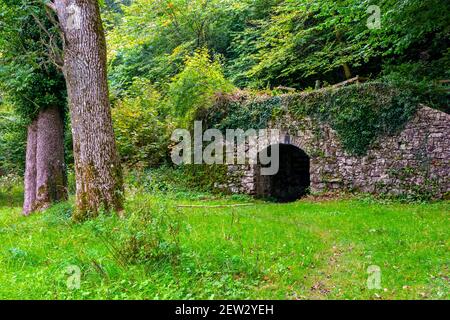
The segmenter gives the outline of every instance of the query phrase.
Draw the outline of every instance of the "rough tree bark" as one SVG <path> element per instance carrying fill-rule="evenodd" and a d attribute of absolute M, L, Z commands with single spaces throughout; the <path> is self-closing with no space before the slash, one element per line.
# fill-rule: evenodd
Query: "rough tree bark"
<path fill-rule="evenodd" d="M 28 125 L 27 138 L 26 159 L 26 163 L 24 181 L 24 197 L 23 212 L 26 216 L 35 210 L 36 190 L 36 162 L 37 128 L 37 119 Z"/>
<path fill-rule="evenodd" d="M 64 164 L 64 127 L 63 120 L 58 107 L 51 107 L 40 111 L 36 119 L 28 126 L 28 132 L 26 158 L 25 187 L 25 195 L 23 213 L 27 215 L 34 211 L 38 211 L 46 209 L 54 202 L 68 199 L 67 198 L 66 178 Z"/>
<path fill-rule="evenodd" d="M 64 63 L 63 70 L 67 86 L 68 98 L 72 127 L 76 180 L 76 209 L 73 216 L 74 220 L 79 221 L 96 216 L 100 209 L 111 211 L 121 212 L 123 207 L 123 186 L 122 171 L 116 148 L 115 139 L 112 124 L 107 78 L 106 55 L 106 43 L 97 0 L 55 0 L 48 5 L 56 12 L 64 39 Z"/>

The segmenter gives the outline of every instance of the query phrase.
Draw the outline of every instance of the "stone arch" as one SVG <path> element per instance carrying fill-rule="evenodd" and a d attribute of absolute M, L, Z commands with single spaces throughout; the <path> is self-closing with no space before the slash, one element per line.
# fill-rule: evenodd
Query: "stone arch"
<path fill-rule="evenodd" d="M 447 198 L 450 192 L 450 172 L 449 168 L 450 150 L 450 139 L 446 139 L 450 128 L 450 114 L 424 106 L 423 105 L 401 131 L 394 134 L 380 137 L 369 149 L 365 155 L 358 156 L 348 153 L 343 147 L 337 133 L 328 124 L 306 117 L 297 121 L 287 114 L 271 123 L 269 129 L 279 130 L 279 136 L 275 140 L 270 139 L 271 144 L 289 144 L 297 147 L 305 152 L 310 159 L 310 188 L 313 193 L 344 191 L 349 190 L 362 192 L 381 193 L 397 195 L 402 194 L 408 195 L 425 192 L 433 198 Z M 229 166 L 228 174 L 229 180 L 222 187 L 226 191 L 246 193 L 252 195 L 267 196 L 269 192 L 260 186 L 264 183 L 265 177 L 260 177 L 258 165 L 254 165 L 253 161 L 245 164 Z M 269 180 L 266 185 L 271 185 Z"/>
<path fill-rule="evenodd" d="M 279 148 L 279 167 L 277 173 L 273 175 L 261 175 L 261 168 L 265 167 L 258 162 L 255 166 L 255 192 L 256 196 L 264 198 L 270 198 L 278 202 L 288 202 L 297 200 L 308 193 L 311 181 L 310 174 L 310 157 L 304 150 L 298 147 L 296 143 L 292 143 L 287 137 L 277 144 Z M 273 145 L 267 147 L 271 153 Z"/>

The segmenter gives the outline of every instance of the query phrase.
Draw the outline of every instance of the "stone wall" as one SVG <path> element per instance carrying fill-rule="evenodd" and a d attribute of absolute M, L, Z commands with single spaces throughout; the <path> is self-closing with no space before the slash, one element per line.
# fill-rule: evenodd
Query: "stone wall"
<path fill-rule="evenodd" d="M 450 191 L 450 141 L 448 137 L 450 130 L 450 115 L 437 110 L 422 106 L 417 112 L 414 118 L 410 120 L 401 132 L 393 136 L 379 138 L 366 155 L 361 157 L 353 156 L 344 151 L 335 132 L 328 125 L 306 118 L 299 120 L 294 120 L 289 115 L 285 115 L 272 124 L 272 128 L 280 129 L 279 143 L 291 144 L 305 151 L 310 158 L 310 188 L 312 192 L 319 192 L 343 190 L 377 193 L 400 194 L 421 194 L 428 193 L 435 198 L 440 198 Z M 229 167 L 229 184 L 222 186 L 233 192 L 241 192 L 251 194 L 257 194 L 257 165 L 237 165 Z"/>

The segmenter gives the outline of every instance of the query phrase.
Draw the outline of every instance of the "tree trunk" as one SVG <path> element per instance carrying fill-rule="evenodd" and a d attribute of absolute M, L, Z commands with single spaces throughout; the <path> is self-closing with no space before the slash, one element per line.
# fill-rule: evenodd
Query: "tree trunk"
<path fill-rule="evenodd" d="M 64 155 L 64 123 L 61 114 L 57 107 L 52 107 L 40 112 L 37 123 L 37 142 L 36 165 L 36 209 L 41 210 L 46 209 L 53 201 L 67 200 L 67 188 Z"/>
<path fill-rule="evenodd" d="M 26 158 L 25 168 L 24 185 L 24 195 L 23 214 L 28 215 L 35 210 L 36 190 L 36 157 L 37 135 L 37 119 L 28 125 L 27 139 Z"/>
<path fill-rule="evenodd" d="M 343 63 L 344 74 L 347 80 L 353 77 L 352 76 L 351 70 L 348 64 L 347 63 Z"/>
<path fill-rule="evenodd" d="M 77 222 L 96 215 L 101 209 L 121 212 L 123 207 L 123 190 L 122 171 L 116 148 L 111 116 L 107 79 L 106 60 L 106 43 L 97 0 L 55 0 L 54 5 L 64 37 L 64 71 L 67 87 L 72 127 L 76 178 L 76 209 L 73 217 Z"/>
<path fill-rule="evenodd" d="M 67 198 L 66 178 L 64 164 L 64 124 L 58 107 L 51 107 L 40 111 L 37 118 L 29 125 L 28 130 L 25 181 L 25 198 L 23 212 L 26 216 L 34 211 L 43 210 L 47 208 L 54 202 L 68 199 Z"/>
<path fill-rule="evenodd" d="M 352 78 L 352 74 L 351 69 L 348 63 L 344 62 L 342 65 L 344 72 L 345 77 L 347 80 L 351 78 Z M 336 36 L 338 43 L 344 43 L 341 32 L 338 30 L 336 30 Z"/>

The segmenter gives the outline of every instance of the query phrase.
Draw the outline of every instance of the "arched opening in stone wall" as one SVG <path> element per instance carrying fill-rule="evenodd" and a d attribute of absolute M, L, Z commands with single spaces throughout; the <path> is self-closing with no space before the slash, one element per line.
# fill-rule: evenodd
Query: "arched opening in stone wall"
<path fill-rule="evenodd" d="M 297 200 L 308 193 L 310 184 L 310 158 L 303 150 L 293 145 L 287 144 L 279 144 L 279 169 L 277 173 L 273 175 L 261 175 L 261 167 L 269 167 L 269 165 L 262 165 L 258 162 L 255 172 L 256 192 L 256 196 L 259 197 L 272 199 L 278 202 L 289 202 Z M 268 152 L 270 157 L 272 150 L 272 146 L 270 146 Z"/>

